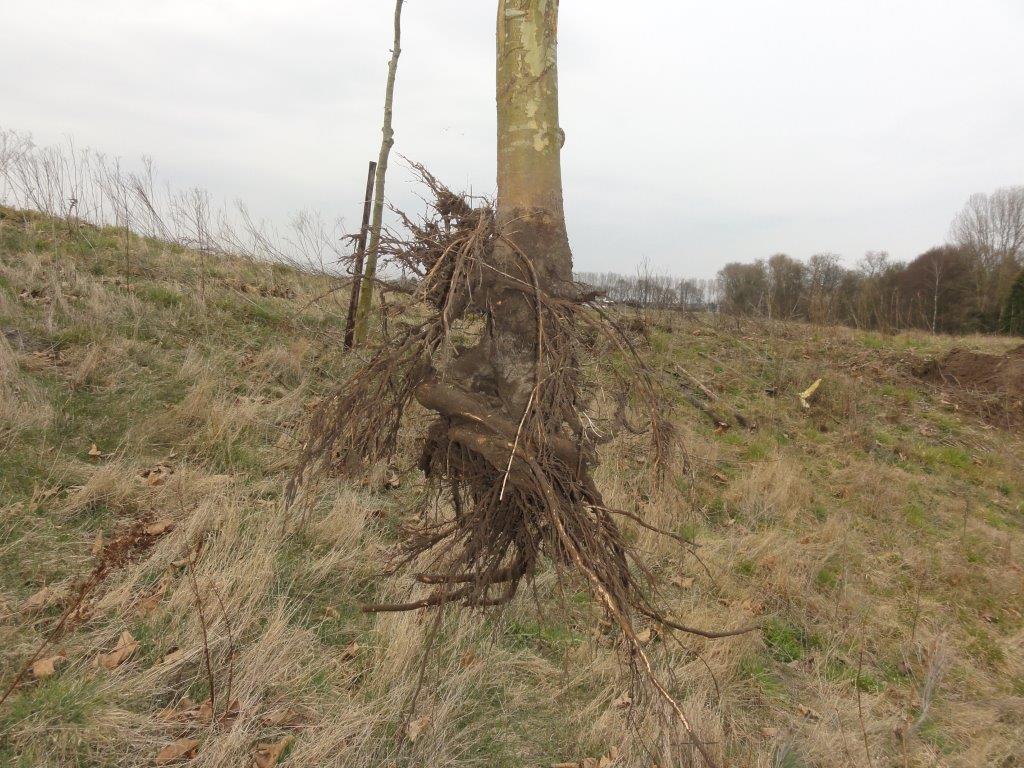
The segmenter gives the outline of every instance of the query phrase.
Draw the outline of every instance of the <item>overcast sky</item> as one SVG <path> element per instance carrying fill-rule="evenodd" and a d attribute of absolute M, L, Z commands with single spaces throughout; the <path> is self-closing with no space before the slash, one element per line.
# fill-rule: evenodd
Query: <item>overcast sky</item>
<path fill-rule="evenodd" d="M 949 221 L 971 193 L 1024 182 L 1024 0 L 653 0 L 625 3 L 608 0 L 562 0 L 560 31 L 561 120 L 567 135 L 563 164 L 568 223 L 577 269 L 631 272 L 645 258 L 657 269 L 683 276 L 711 277 L 727 261 L 750 260 L 782 251 L 803 258 L 819 251 L 840 252 L 851 264 L 867 250 L 882 249 L 906 259 L 945 239 Z M 281 221 L 299 209 L 312 208 L 357 226 L 367 160 L 376 157 L 393 7 L 391 0 L 3 0 L 0 33 L 0 126 L 30 131 L 40 144 L 71 136 L 77 143 L 128 159 L 151 154 L 161 175 L 183 186 L 203 185 L 220 199 L 242 198 L 261 215 Z M 396 152 L 423 163 L 450 185 L 492 195 L 495 189 L 494 0 L 407 0 L 396 99 Z M 399 161 L 388 179 L 390 200 L 412 210 L 421 205 L 407 169 Z"/>

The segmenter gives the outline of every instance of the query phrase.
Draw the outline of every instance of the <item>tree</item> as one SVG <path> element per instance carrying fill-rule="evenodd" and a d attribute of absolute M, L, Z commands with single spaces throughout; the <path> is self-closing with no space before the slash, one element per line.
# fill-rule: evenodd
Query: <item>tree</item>
<path fill-rule="evenodd" d="M 840 263 L 840 258 L 837 254 L 827 253 L 820 253 L 811 256 L 808 262 L 807 291 L 807 315 L 811 322 L 824 324 L 836 322 L 841 315 L 840 299 L 841 291 L 848 272 Z"/>
<path fill-rule="evenodd" d="M 1007 333 L 1024 337 L 1024 270 L 1022 270 L 1012 285 L 1005 304 L 1004 315 L 1004 329 Z"/>
<path fill-rule="evenodd" d="M 905 317 L 911 325 L 927 328 L 933 332 L 955 332 L 965 327 L 971 314 L 974 296 L 970 286 L 972 263 L 970 256 L 963 248 L 947 245 L 933 248 L 918 256 L 905 267 L 900 275 L 899 284 L 900 293 L 907 303 Z"/>
<path fill-rule="evenodd" d="M 973 278 L 977 310 L 985 330 L 995 330 L 999 325 L 1000 303 L 1017 273 L 1024 264 L 1024 185 L 996 190 L 992 195 L 978 194 L 972 195 L 951 225 L 950 240 L 970 253 L 975 264 Z"/>
<path fill-rule="evenodd" d="M 366 337 L 376 275 L 381 239 L 385 193 L 385 182 L 391 148 L 394 144 L 393 115 L 393 103 L 398 61 L 401 53 L 401 16 L 404 0 L 396 0 L 394 15 L 394 36 L 386 86 L 381 146 L 375 172 L 375 188 L 369 244 L 366 255 L 365 271 L 360 282 L 360 290 L 354 335 L 356 344 L 364 343 Z"/>
<path fill-rule="evenodd" d="M 785 254 L 779 253 L 769 258 L 767 264 L 769 288 L 768 310 L 770 316 L 780 319 L 792 319 L 798 315 L 803 298 L 806 276 L 806 267 L 798 261 Z"/>
<path fill-rule="evenodd" d="M 750 264 L 736 263 L 729 263 L 718 272 L 718 282 L 724 311 L 736 314 L 758 314 L 766 311 L 768 292 L 768 276 L 764 261 L 758 261 Z"/>

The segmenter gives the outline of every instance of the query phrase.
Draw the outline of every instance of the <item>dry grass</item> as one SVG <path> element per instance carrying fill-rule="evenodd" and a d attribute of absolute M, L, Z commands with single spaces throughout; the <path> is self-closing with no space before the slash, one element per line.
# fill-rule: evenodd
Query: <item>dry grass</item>
<path fill-rule="evenodd" d="M 72 628 L 47 654 L 68 656 L 52 677 L 28 681 L 0 706 L 0 764 L 15 766 L 150 766 L 161 747 L 183 736 L 199 741 L 192 766 L 248 765 L 258 744 L 294 735 L 281 764 L 299 766 L 541 766 L 617 754 L 616 767 L 700 764 L 677 732 L 659 732 L 656 717 L 633 724 L 624 697 L 651 702 L 621 671 L 616 638 L 580 585 L 543 569 L 534 587 L 498 614 L 447 613 L 434 630 L 434 614 L 363 616 L 360 604 L 408 597 L 410 583 L 377 578 L 422 487 L 410 467 L 374 467 L 363 484 L 327 480 L 308 494 L 303 510 L 284 510 L 280 494 L 295 459 L 294 433 L 309 405 L 345 372 L 335 348 L 338 307 L 310 301 L 326 291 L 323 279 L 227 259 L 209 263 L 203 300 L 196 297 L 196 258 L 140 239 L 131 289 L 121 277 L 117 233 L 90 230 L 91 247 L 36 220 L 0 221 L 0 663 L 5 683 L 62 613 L 60 601 L 91 568 L 97 533 L 109 540 L 135 521 L 175 524 L 127 566 L 105 578 Z M 673 316 L 653 335 L 645 354 L 659 370 L 681 365 L 758 426 L 717 431 L 680 397 L 673 410 L 679 431 L 665 484 L 651 488 L 643 438 L 623 434 L 604 447 L 597 480 L 609 505 L 631 511 L 700 543 L 690 554 L 631 524 L 626 532 L 650 557 L 662 599 L 674 618 L 692 625 L 735 626 L 763 616 L 763 631 L 722 641 L 652 635 L 648 643 L 665 678 L 723 764 L 762 766 L 1014 766 L 1024 764 L 1024 510 L 1024 449 L 1020 434 L 992 429 L 910 374 L 912 361 L 960 345 L 996 352 L 1011 344 L 1003 339 L 863 334 L 848 329 Z M 208 696 L 207 649 L 221 711 L 229 677 L 239 712 L 226 726 L 161 714 L 187 697 L 198 705 Z M 139 642 L 136 654 L 112 671 L 94 666 L 126 630 Z M 415 711 L 408 711 L 427 644 L 433 644 Z M 825 382 L 806 411 L 795 395 L 820 376 Z M 21 608 L 46 585 L 54 601 L 35 610 Z M 614 404 L 598 393 L 599 414 L 610 424 Z"/>

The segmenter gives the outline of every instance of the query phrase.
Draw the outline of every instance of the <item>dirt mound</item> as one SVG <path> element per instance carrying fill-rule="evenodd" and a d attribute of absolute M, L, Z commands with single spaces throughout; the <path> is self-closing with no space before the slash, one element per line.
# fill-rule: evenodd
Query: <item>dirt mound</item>
<path fill-rule="evenodd" d="M 939 382 L 956 388 L 959 397 L 994 423 L 1018 425 L 1024 423 L 1024 344 L 1002 356 L 979 353 L 961 348 L 954 348 L 942 360 L 930 361 L 919 369 L 918 374 L 925 379 Z"/>
<path fill-rule="evenodd" d="M 944 359 L 936 363 L 930 372 L 931 377 L 963 388 L 1011 396 L 1024 396 L 1024 344 L 1004 356 L 997 356 L 974 352 L 960 348 L 952 349 Z"/>

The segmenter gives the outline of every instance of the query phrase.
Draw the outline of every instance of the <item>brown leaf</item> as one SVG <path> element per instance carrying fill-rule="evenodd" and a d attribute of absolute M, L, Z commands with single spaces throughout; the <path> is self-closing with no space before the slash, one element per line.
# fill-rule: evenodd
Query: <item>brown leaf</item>
<path fill-rule="evenodd" d="M 145 527 L 144 532 L 150 536 L 158 536 L 166 533 L 172 530 L 175 526 L 174 521 L 166 518 L 149 524 Z"/>
<path fill-rule="evenodd" d="M 166 765 L 191 758 L 195 753 L 198 747 L 199 742 L 193 739 L 185 738 L 181 738 L 163 747 L 157 754 L 155 758 L 156 765 Z"/>
<path fill-rule="evenodd" d="M 88 452 L 88 455 L 93 458 L 99 458 L 103 456 L 102 451 L 98 447 L 96 443 L 92 443 L 90 448 Z"/>
<path fill-rule="evenodd" d="M 230 727 L 238 717 L 240 713 L 240 703 L 237 698 L 232 700 L 218 718 L 218 722 L 225 727 Z"/>
<path fill-rule="evenodd" d="M 210 699 L 205 699 L 200 705 L 196 713 L 196 718 L 202 722 L 212 722 L 214 715 L 213 705 Z"/>
<path fill-rule="evenodd" d="M 300 712 L 289 707 L 268 711 L 260 719 L 264 725 L 272 727 L 294 727 L 301 724 L 304 720 Z"/>
<path fill-rule="evenodd" d="M 139 649 L 139 644 L 128 631 L 123 631 L 116 646 L 110 653 L 97 655 L 97 664 L 107 669 L 111 670 L 115 669 L 132 657 Z"/>
<path fill-rule="evenodd" d="M 31 672 L 36 679 L 41 679 L 54 675 L 58 666 L 62 665 L 67 659 L 63 653 L 55 656 L 37 660 L 31 665 Z"/>
<path fill-rule="evenodd" d="M 272 768 L 276 766 L 281 756 L 287 748 L 294 740 L 294 736 L 288 735 L 277 742 L 266 742 L 258 744 L 255 752 L 253 756 L 255 768 Z"/>
<path fill-rule="evenodd" d="M 91 553 L 94 557 L 100 555 L 103 551 L 105 542 L 102 531 L 97 531 L 95 539 L 91 548 Z"/>
<path fill-rule="evenodd" d="M 636 639 L 641 643 L 646 643 L 650 641 L 652 636 L 652 629 L 648 627 L 636 633 Z"/>
<path fill-rule="evenodd" d="M 760 729 L 760 731 L 762 736 L 767 739 L 775 739 L 778 735 L 779 732 L 777 728 L 769 727 L 764 727 Z"/>
<path fill-rule="evenodd" d="M 147 595 L 141 599 L 138 605 L 138 611 L 143 614 L 151 612 L 159 605 L 167 591 L 169 584 L 167 578 L 161 580 L 153 590 Z"/>
<path fill-rule="evenodd" d="M 613 708 L 620 709 L 627 709 L 632 705 L 633 701 L 629 692 L 625 691 L 612 702 Z"/>
<path fill-rule="evenodd" d="M 143 470 L 140 474 L 149 486 L 158 486 L 163 484 L 173 473 L 173 468 L 165 464 L 161 463 L 151 468 Z"/>
<path fill-rule="evenodd" d="M 467 668 L 475 662 L 476 656 L 474 649 L 468 647 L 461 656 L 459 661 L 461 668 Z"/>
<path fill-rule="evenodd" d="M 417 739 L 428 726 L 431 721 L 431 717 L 427 715 L 410 722 L 408 726 L 408 737 L 411 743 L 417 740 Z"/>
<path fill-rule="evenodd" d="M 54 592 L 48 587 L 44 587 L 38 591 L 24 601 L 21 605 L 21 612 L 26 613 L 39 610 L 47 606 L 54 599 Z"/>

